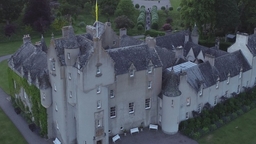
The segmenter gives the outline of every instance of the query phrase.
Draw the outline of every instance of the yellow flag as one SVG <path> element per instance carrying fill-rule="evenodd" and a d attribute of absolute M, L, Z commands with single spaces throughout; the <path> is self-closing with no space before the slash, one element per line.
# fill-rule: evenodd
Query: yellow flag
<path fill-rule="evenodd" d="M 96 15 L 96 21 L 98 21 L 98 9 L 97 0 L 96 1 L 95 11 Z"/>

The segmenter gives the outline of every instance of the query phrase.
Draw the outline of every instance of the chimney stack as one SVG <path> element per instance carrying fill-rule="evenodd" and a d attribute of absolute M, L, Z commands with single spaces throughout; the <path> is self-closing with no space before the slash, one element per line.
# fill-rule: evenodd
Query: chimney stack
<path fill-rule="evenodd" d="M 24 34 L 23 40 L 23 44 L 28 43 L 26 42 L 31 42 L 31 38 L 30 38 L 29 34 L 25 35 Z"/>
<path fill-rule="evenodd" d="M 151 37 L 146 37 L 146 43 L 147 43 L 149 48 L 155 48 L 156 46 L 156 42 L 155 38 Z"/>
<path fill-rule="evenodd" d="M 217 37 L 215 41 L 215 48 L 219 49 L 220 41 L 218 37 Z"/>
<path fill-rule="evenodd" d="M 209 54 L 205 54 L 205 61 L 210 61 L 208 62 L 212 65 L 210 66 L 214 66 L 215 60 L 215 56 Z"/>
<path fill-rule="evenodd" d="M 175 48 L 175 57 L 178 58 L 184 58 L 183 54 L 185 53 L 183 53 L 184 49 L 183 51 L 183 46 L 179 46 Z"/>
<path fill-rule="evenodd" d="M 123 28 L 119 29 L 119 33 L 120 39 L 123 35 L 127 35 L 127 29 L 126 28 Z"/>

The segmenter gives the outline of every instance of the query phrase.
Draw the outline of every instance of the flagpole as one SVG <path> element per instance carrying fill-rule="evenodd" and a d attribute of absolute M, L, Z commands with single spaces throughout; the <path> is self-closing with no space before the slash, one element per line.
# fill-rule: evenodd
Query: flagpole
<path fill-rule="evenodd" d="M 96 35 L 97 39 L 99 36 L 98 31 L 99 33 L 98 27 L 99 29 L 98 22 L 98 7 L 97 0 L 96 1 L 96 5 L 95 9 L 96 17 Z"/>

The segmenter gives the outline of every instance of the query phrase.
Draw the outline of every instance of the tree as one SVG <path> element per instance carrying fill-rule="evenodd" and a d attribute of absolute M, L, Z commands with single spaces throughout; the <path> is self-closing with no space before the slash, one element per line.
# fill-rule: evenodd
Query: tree
<path fill-rule="evenodd" d="M 133 28 L 134 26 L 134 24 L 127 16 L 123 15 L 122 16 L 118 16 L 115 20 L 114 23 L 115 21 L 116 27 L 117 29 L 124 28 Z"/>
<path fill-rule="evenodd" d="M 134 13 L 135 9 L 131 0 L 120 0 L 119 4 L 117 6 L 115 13 L 116 16 L 126 15 L 129 19 L 133 19 L 134 17 Z"/>
<path fill-rule="evenodd" d="M 236 1 L 232 0 L 216 0 L 216 27 L 224 32 L 224 34 L 229 30 L 233 30 L 238 26 L 240 22 L 239 21 L 239 11 L 238 7 L 236 3 Z"/>
<path fill-rule="evenodd" d="M 119 0 L 99 0 L 98 3 L 99 6 L 101 10 L 101 13 L 107 15 L 107 16 L 114 15 L 116 9 L 119 2 Z"/>
<path fill-rule="evenodd" d="M 50 25 L 51 21 L 51 16 L 50 9 L 49 0 L 29 0 L 28 3 L 28 4 L 25 10 L 25 14 L 23 20 L 24 24 L 29 25 L 35 30 L 39 32 L 44 33 L 45 29 Z"/>
<path fill-rule="evenodd" d="M 0 16 L 1 20 L 6 22 L 6 24 L 8 24 L 15 20 L 19 17 L 21 12 L 24 7 L 24 5 L 25 1 L 23 0 L 0 0 Z"/>

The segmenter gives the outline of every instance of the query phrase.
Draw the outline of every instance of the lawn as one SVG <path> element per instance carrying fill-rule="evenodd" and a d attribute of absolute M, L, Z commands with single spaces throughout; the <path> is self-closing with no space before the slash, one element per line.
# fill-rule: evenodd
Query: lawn
<path fill-rule="evenodd" d="M 210 134 L 203 137 L 204 138 L 199 139 L 199 144 L 254 144 L 256 143 L 256 139 L 255 135 L 256 133 L 256 109 L 254 109 L 252 110 L 233 121 L 219 129 Z"/>
<path fill-rule="evenodd" d="M 10 93 L 8 81 L 8 77 L 7 70 L 8 66 L 7 64 L 7 60 L 3 61 L 0 63 L 0 76 L 1 74 L 0 82 L 0 86 L 4 91 L 6 93 L 9 95 Z"/>
<path fill-rule="evenodd" d="M 4 113 L 1 108 L 0 110 L 0 122 L 1 120 L 0 127 L 0 143 L 3 144 L 27 144 L 26 140 L 25 140 L 21 134 L 11 121 Z"/>

